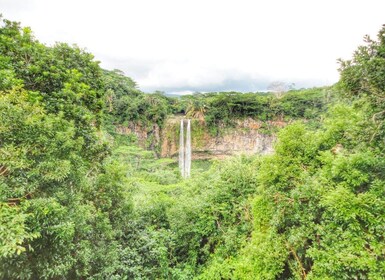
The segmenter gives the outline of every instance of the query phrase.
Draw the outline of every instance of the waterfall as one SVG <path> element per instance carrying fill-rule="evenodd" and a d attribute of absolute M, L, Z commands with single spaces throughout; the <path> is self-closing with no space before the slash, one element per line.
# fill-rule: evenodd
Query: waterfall
<path fill-rule="evenodd" d="M 184 148 L 184 130 L 183 125 L 184 127 L 183 120 L 182 118 L 180 125 L 180 133 L 179 150 L 179 166 L 182 178 L 183 177 L 185 177 L 185 160 L 184 155 L 185 157 Z"/>
<path fill-rule="evenodd" d="M 191 128 L 190 119 L 188 119 L 187 130 L 186 134 L 186 138 L 185 157 L 185 178 L 190 177 L 191 165 L 191 131 L 190 133 Z"/>
<path fill-rule="evenodd" d="M 182 118 L 180 125 L 180 132 L 179 153 L 179 166 L 182 178 L 186 178 L 190 177 L 191 167 L 191 122 L 189 118 L 187 121 L 186 139 L 185 140 L 184 129 L 184 121 Z"/>

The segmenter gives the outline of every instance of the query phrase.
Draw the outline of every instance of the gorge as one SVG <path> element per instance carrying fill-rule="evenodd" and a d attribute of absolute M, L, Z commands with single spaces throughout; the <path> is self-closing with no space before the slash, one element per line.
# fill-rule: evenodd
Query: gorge
<path fill-rule="evenodd" d="M 138 144 L 143 148 L 149 147 L 154 150 L 159 146 L 158 155 L 163 158 L 179 158 L 179 166 L 182 166 L 184 160 L 179 155 L 188 154 L 181 152 L 187 148 L 188 139 L 187 134 L 183 137 L 184 131 L 184 127 L 188 129 L 189 123 L 192 123 L 191 134 L 191 157 L 193 160 L 198 159 L 203 159 L 226 158 L 234 155 L 245 154 L 249 155 L 258 154 L 263 155 L 272 153 L 277 131 L 285 127 L 289 123 L 284 121 L 258 121 L 252 118 L 240 119 L 234 121 L 234 126 L 228 127 L 223 126 L 218 128 L 219 132 L 215 135 L 211 134 L 205 122 L 198 119 L 189 119 L 187 125 L 183 126 L 183 122 L 184 116 L 172 116 L 167 118 L 162 129 L 155 125 L 151 125 L 149 129 L 133 123 L 124 128 L 120 126 L 116 128 L 117 133 L 124 135 L 134 135 L 138 140 Z"/>

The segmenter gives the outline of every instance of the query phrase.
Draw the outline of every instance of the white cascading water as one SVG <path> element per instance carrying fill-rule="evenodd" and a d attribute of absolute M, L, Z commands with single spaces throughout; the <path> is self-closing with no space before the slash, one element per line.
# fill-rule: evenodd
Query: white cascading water
<path fill-rule="evenodd" d="M 184 127 L 183 120 L 182 118 L 180 125 L 180 133 L 179 150 L 179 166 L 181 174 L 181 175 L 184 179 L 185 175 L 185 160 L 184 155 L 185 157 L 184 148 L 184 130 L 183 125 Z"/>
<path fill-rule="evenodd" d="M 190 119 L 188 119 L 186 136 L 186 140 L 185 155 L 185 176 L 186 178 L 190 177 L 191 165 L 191 125 Z"/>
<path fill-rule="evenodd" d="M 182 118 L 180 126 L 180 132 L 179 153 L 179 166 L 182 178 L 186 178 L 190 177 L 191 167 L 191 122 L 189 118 L 187 121 L 186 139 L 185 140 L 184 133 L 184 121 Z"/>

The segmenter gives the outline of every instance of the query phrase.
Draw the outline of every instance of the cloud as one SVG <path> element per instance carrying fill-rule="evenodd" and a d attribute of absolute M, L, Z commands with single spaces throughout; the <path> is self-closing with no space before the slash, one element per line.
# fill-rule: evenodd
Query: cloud
<path fill-rule="evenodd" d="M 177 91 L 181 90 L 200 91 L 205 90 L 207 91 L 221 88 L 230 90 L 234 84 L 234 89 L 236 89 L 235 84 L 240 85 L 246 82 L 250 82 L 252 79 L 249 74 L 240 72 L 233 69 L 228 69 L 212 66 L 214 65 L 204 64 L 199 61 L 185 60 L 165 60 L 156 63 L 145 75 L 138 78 L 137 81 L 141 88 L 146 91 L 157 89 L 165 91 Z"/>
<path fill-rule="evenodd" d="M 134 58 L 127 58 L 117 61 L 109 59 L 110 65 L 102 64 L 102 66 L 118 65 L 126 74 L 134 79 L 142 90 L 146 92 L 152 92 L 158 90 L 170 93 L 230 91 L 252 92 L 259 91 L 264 91 L 272 81 L 277 80 L 289 83 L 295 83 L 297 88 L 329 85 L 333 84 L 337 79 L 332 77 L 327 79 L 312 77 L 317 77 L 317 67 L 303 69 L 301 78 L 284 73 L 289 70 L 280 68 L 273 75 L 274 70 L 265 70 L 266 74 L 259 73 L 258 69 L 243 70 L 242 67 L 234 68 L 219 67 L 215 64 L 203 63 L 202 61 L 185 59 L 186 60 L 142 60 Z"/>
<path fill-rule="evenodd" d="M 120 69 L 135 80 L 144 91 L 162 90 L 167 91 L 207 91 L 228 90 L 251 91 L 263 89 L 270 81 L 279 80 L 290 83 L 294 82 L 299 87 L 332 84 L 338 80 L 336 59 L 340 57 L 349 58 L 353 52 L 362 42 L 362 36 L 368 33 L 374 36 L 383 23 L 383 12 L 385 5 L 384 0 L 367 0 L 364 5 L 358 0 L 345 1 L 325 0 L 321 1 L 291 0 L 271 0 L 267 1 L 243 0 L 236 1 L 224 0 L 199 0 L 191 1 L 169 0 L 108 0 L 29 0 L 1 0 L 4 17 L 21 22 L 25 26 L 30 26 L 38 39 L 44 43 L 51 44 L 57 41 L 77 44 L 95 54 L 96 58 L 102 62 L 101 66 L 108 69 Z"/>
<path fill-rule="evenodd" d="M 26 9 L 33 9 L 34 5 L 35 4 L 33 0 L 28 1 L 24 1 L 6 0 L 1 0 L 2 9 L 6 11 L 8 12 L 6 13 L 16 13 L 21 10 Z"/>
<path fill-rule="evenodd" d="M 132 78 L 137 81 L 148 75 L 151 71 L 151 70 L 160 62 L 156 60 L 140 59 L 132 57 L 123 57 L 125 56 L 119 57 L 110 55 L 95 53 L 95 58 L 102 63 L 99 64 L 102 68 L 111 70 L 118 69 L 124 72 L 128 76 Z"/>

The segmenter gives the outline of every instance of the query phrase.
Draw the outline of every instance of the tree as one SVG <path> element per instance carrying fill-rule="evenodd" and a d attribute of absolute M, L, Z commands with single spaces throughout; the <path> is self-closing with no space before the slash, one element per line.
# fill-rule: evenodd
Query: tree
<path fill-rule="evenodd" d="M 352 59 L 344 61 L 339 58 L 341 78 L 338 84 L 345 97 L 351 100 L 361 99 L 366 101 L 362 104 L 367 106 L 365 110 L 371 119 L 373 123 L 365 129 L 370 141 L 375 145 L 381 145 L 382 140 L 385 135 L 385 85 L 385 24 L 378 33 L 377 40 L 372 40 L 368 35 L 364 37 L 365 45 L 361 46 L 355 51 Z"/>
<path fill-rule="evenodd" d="M 125 188 L 125 173 L 118 165 L 105 160 L 109 152 L 109 146 L 98 124 L 100 120 L 104 88 L 99 76 L 101 69 L 90 54 L 65 44 L 58 44 L 52 48 L 46 47 L 34 39 L 29 29 L 21 28 L 19 24 L 5 20 L 0 29 L 0 76 L 5 79 L 0 82 L 0 210 L 0 279 L 50 279 L 60 277 L 71 279 L 90 277 L 106 279 L 117 271 L 118 250 L 117 237 L 121 233 L 130 213 L 130 201 Z"/>

